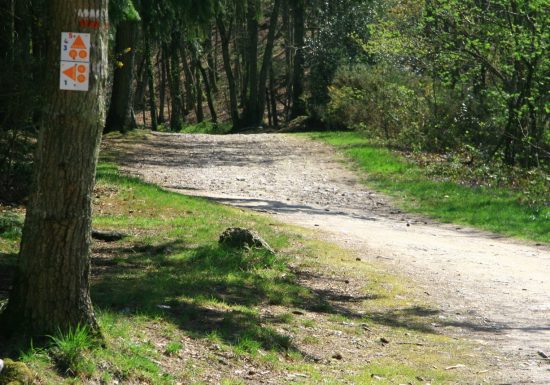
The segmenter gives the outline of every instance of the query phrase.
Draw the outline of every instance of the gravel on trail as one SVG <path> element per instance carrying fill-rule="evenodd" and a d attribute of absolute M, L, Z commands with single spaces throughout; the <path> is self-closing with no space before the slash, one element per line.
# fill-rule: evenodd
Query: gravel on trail
<path fill-rule="evenodd" d="M 426 296 L 440 308 L 441 327 L 453 326 L 453 332 L 495 350 L 499 375 L 505 384 L 550 384 L 550 362 L 539 353 L 550 354 L 550 247 L 515 240 L 465 227 L 442 224 L 414 215 L 403 213 L 392 205 L 390 200 L 364 186 L 357 175 L 343 164 L 343 159 L 328 146 L 299 136 L 280 134 L 258 134 L 218 136 L 154 133 L 142 141 L 117 139 L 117 147 L 123 151 L 120 162 L 124 171 L 172 190 L 191 195 L 205 196 L 223 203 L 269 213 L 282 221 L 317 229 L 321 237 L 357 251 L 363 261 L 376 261 L 391 271 L 412 277 L 425 291 Z"/>

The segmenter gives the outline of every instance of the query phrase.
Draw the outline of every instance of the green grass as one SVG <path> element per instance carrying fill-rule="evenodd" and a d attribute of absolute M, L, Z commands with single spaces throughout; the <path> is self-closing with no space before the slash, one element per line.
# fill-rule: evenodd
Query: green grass
<path fill-rule="evenodd" d="M 80 328 L 65 335 L 57 335 L 39 347 L 0 345 L 0 355 L 6 354 L 24 361 L 44 384 L 95 383 L 203 384 L 208 373 L 224 370 L 220 383 L 237 384 L 243 380 L 233 370 L 246 362 L 270 373 L 305 373 L 309 377 L 298 377 L 289 383 L 316 384 L 325 379 L 331 384 L 363 383 L 363 378 L 368 379 L 363 362 L 345 364 L 349 372 L 344 380 L 339 372 L 327 371 L 325 364 L 315 364 L 304 355 L 302 343 L 323 349 L 327 342 L 321 332 L 318 337 L 292 338 L 304 327 L 341 332 L 353 339 L 362 329 L 345 326 L 342 322 L 368 323 L 370 329 L 393 340 L 421 339 L 428 342 L 422 353 L 409 357 L 407 346 L 394 345 L 384 348 L 382 358 L 372 355 L 372 364 L 392 378 L 415 383 L 415 376 L 442 379 L 436 383 L 455 383 L 456 375 L 430 366 L 427 362 L 443 367 L 455 362 L 441 352 L 455 354 L 471 366 L 476 358 L 468 359 L 461 343 L 439 334 L 429 327 L 434 318 L 431 313 L 417 311 L 413 304 L 421 306 L 416 295 L 399 292 L 402 287 L 412 288 L 398 277 L 392 277 L 366 264 L 357 265 L 354 258 L 335 246 L 310 239 L 307 231 L 273 222 L 271 218 L 243 210 L 220 205 L 204 199 L 184 196 L 166 191 L 137 179 L 119 175 L 116 165 L 104 163 L 99 165 L 94 207 L 94 227 L 125 232 L 131 235 L 117 243 L 97 243 L 94 253 L 91 285 L 92 297 L 99 324 L 105 340 L 105 347 L 92 342 L 85 328 Z M 310 267 L 325 266 L 364 281 L 367 297 L 362 305 L 365 313 L 353 315 L 334 306 L 321 295 L 300 284 L 290 264 Z M 230 226 L 254 228 L 277 250 L 277 256 L 257 250 L 237 250 L 221 247 L 217 241 L 219 234 Z M 0 253 L 10 249 L 10 254 L 0 254 L 0 264 L 13 265 L 16 261 L 12 243 L 1 245 Z M 221 352 L 232 362 L 228 366 L 217 363 Z M 307 313 L 316 320 L 305 319 L 300 313 Z M 389 290 L 376 282 L 392 284 Z M 203 352 L 196 358 L 188 352 Z M 314 332 L 307 329 L 303 332 L 306 337 Z M 279 380 L 284 383 L 286 375 L 280 374 Z M 264 309 L 269 309 L 271 315 L 266 317 Z"/>
<path fill-rule="evenodd" d="M 542 242 L 550 243 L 550 207 L 532 207 L 521 203 L 522 194 L 505 188 L 469 187 L 453 182 L 430 178 L 425 171 L 386 148 L 374 144 L 368 139 L 355 132 L 322 132 L 308 135 L 309 137 L 326 142 L 342 152 L 349 157 L 363 174 L 365 183 L 376 190 L 386 193 L 396 198 L 396 204 L 408 211 L 424 214 L 444 222 L 468 225 L 506 235 Z"/>
<path fill-rule="evenodd" d="M 206 134 L 219 135 L 226 134 L 230 132 L 232 127 L 231 124 L 225 123 L 213 123 L 209 121 L 202 121 L 204 122 L 193 124 L 185 124 L 179 132 L 183 133 L 194 134 Z M 159 131 L 172 132 L 169 127 L 163 126 L 159 127 Z"/>

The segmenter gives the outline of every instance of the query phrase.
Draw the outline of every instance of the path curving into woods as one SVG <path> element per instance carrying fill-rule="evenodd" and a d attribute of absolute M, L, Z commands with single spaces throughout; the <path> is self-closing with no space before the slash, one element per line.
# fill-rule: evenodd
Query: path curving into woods
<path fill-rule="evenodd" d="M 394 272 L 412 277 L 424 290 L 425 294 L 440 312 L 438 327 L 495 349 L 495 367 L 502 384 L 550 384 L 550 361 L 542 359 L 538 352 L 550 353 L 550 247 L 517 241 L 460 226 L 445 225 L 413 215 L 402 213 L 391 205 L 389 200 L 360 184 L 359 178 L 342 163 L 342 159 L 327 145 L 292 135 L 265 134 L 216 136 L 155 133 L 142 141 L 118 139 L 117 146 L 122 152 L 120 163 L 123 170 L 169 189 L 191 195 L 206 196 L 223 203 L 269 213 L 282 221 L 316 229 L 324 238 L 357 251 L 364 261 L 374 261 Z"/>

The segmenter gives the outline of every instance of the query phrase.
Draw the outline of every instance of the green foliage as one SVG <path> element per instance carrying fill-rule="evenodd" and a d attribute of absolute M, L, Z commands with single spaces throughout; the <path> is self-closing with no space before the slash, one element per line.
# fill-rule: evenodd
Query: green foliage
<path fill-rule="evenodd" d="M 74 375 L 94 372 L 93 364 L 84 358 L 84 352 L 89 349 L 94 345 L 94 341 L 87 327 L 78 325 L 74 329 L 70 328 L 66 333 L 59 332 L 54 336 L 49 336 L 52 345 L 49 350 L 53 357 L 57 366 L 62 373 Z"/>
<path fill-rule="evenodd" d="M 227 123 L 213 123 L 209 121 L 203 121 L 203 122 L 191 125 L 186 125 L 182 128 L 181 132 L 186 133 L 190 133 L 215 134 L 217 135 L 222 134 L 228 134 L 231 130 L 231 125 Z"/>
<path fill-rule="evenodd" d="M 418 132 L 423 132 L 425 128 L 424 123 L 428 112 L 425 103 L 422 103 L 422 95 L 418 94 L 418 79 L 414 78 L 406 73 L 378 66 L 357 65 L 350 68 L 344 67 L 340 68 L 329 90 L 330 101 L 326 111 L 325 120 L 332 126 L 342 126 L 346 128 L 358 129 L 369 133 L 371 137 L 383 138 L 394 143 L 416 147 L 422 144 L 425 135 L 418 136 Z"/>
<path fill-rule="evenodd" d="M 335 74 L 340 65 L 351 65 L 362 60 L 361 50 L 354 41 L 353 36 L 358 36 L 362 39 L 367 39 L 368 35 L 367 24 L 372 18 L 372 0 L 345 0 L 343 1 L 321 1 L 315 2 L 309 8 L 311 22 L 316 32 L 307 42 L 306 57 L 306 62 L 309 69 L 309 88 L 310 92 L 309 105 L 314 115 L 320 115 L 329 99 L 327 92 Z"/>
<path fill-rule="evenodd" d="M 541 160 L 550 156 L 550 149 L 544 139 L 550 127 L 549 113 L 545 109 L 548 104 L 550 63 L 547 53 L 550 42 L 550 35 L 545 25 L 549 24 L 548 1 L 522 1 L 502 0 L 487 2 L 452 0 L 436 0 L 424 4 L 408 0 L 385 2 L 378 20 L 370 25 L 371 38 L 367 41 L 356 39 L 368 55 L 385 66 L 408 72 L 414 77 L 420 75 L 432 82 L 421 81 L 415 88 L 415 94 L 421 95 L 430 112 L 429 123 L 434 129 L 423 132 L 437 136 L 437 131 L 446 130 L 443 139 L 450 134 L 459 138 L 454 147 L 466 143 L 484 150 L 488 159 L 501 152 L 507 164 L 519 164 L 523 166 L 540 165 Z M 440 141 L 435 148 L 449 145 Z"/>
<path fill-rule="evenodd" d="M 13 212 L 7 211 L 5 212 L 0 212 L 0 237 L 2 238 L 14 240 L 20 237 L 22 232 L 23 222 L 23 218 L 19 215 Z"/>
<path fill-rule="evenodd" d="M 183 349 L 183 345 L 181 343 L 177 342 L 171 342 L 166 346 L 165 353 L 167 355 L 177 355 L 180 350 Z"/>
<path fill-rule="evenodd" d="M 350 157 L 366 174 L 366 183 L 397 198 L 397 203 L 406 209 L 428 215 L 446 222 L 465 224 L 504 234 L 537 241 L 550 242 L 550 208 L 548 201 L 550 185 L 547 174 L 525 176 L 527 182 L 519 186 L 514 184 L 520 178 L 508 174 L 506 187 L 493 183 L 469 183 L 473 180 L 464 179 L 464 166 L 457 167 L 461 162 L 451 160 L 445 167 L 446 173 L 425 166 L 421 167 L 417 163 L 409 161 L 385 148 L 376 145 L 358 133 L 338 133 L 320 133 L 313 136 L 337 147 Z M 486 171 L 486 175 L 494 176 L 497 171 Z M 530 186 L 534 188 L 532 192 L 524 190 Z M 480 176 L 480 170 L 476 175 Z"/>
<path fill-rule="evenodd" d="M 112 24 L 116 24 L 121 21 L 130 21 L 137 22 L 142 20 L 132 0 L 111 0 L 109 3 L 109 17 Z"/>

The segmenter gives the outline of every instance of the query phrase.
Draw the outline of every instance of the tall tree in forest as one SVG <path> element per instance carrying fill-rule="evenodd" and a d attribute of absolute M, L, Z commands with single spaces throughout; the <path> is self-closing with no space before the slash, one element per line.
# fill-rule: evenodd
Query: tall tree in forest
<path fill-rule="evenodd" d="M 290 116 L 291 119 L 306 114 L 305 101 L 303 100 L 304 86 L 304 80 L 305 72 L 304 68 L 305 22 L 305 0 L 296 0 L 292 5 L 293 27 L 293 38 L 294 36 L 293 46 L 295 51 L 294 60 L 294 64 L 292 80 L 292 106 Z"/>
<path fill-rule="evenodd" d="M 270 18 L 269 29 L 267 37 L 265 50 L 263 55 L 262 64 L 260 71 L 258 85 L 259 88 L 258 93 L 258 107 L 257 124 L 260 125 L 262 121 L 265 112 L 267 87 L 268 76 L 273 64 L 273 51 L 277 27 L 277 23 L 279 16 L 279 11 L 282 0 L 274 0 L 273 9 Z"/>
<path fill-rule="evenodd" d="M 46 68 L 49 74 L 43 89 L 46 100 L 37 147 L 33 190 L 28 204 L 17 273 L 6 310 L 2 313 L 0 331 L 7 334 L 45 335 L 67 330 L 81 324 L 98 331 L 89 293 L 91 208 L 91 199 L 100 140 L 106 114 L 105 107 L 108 34 L 108 0 L 51 0 L 48 4 L 48 48 Z M 61 32 L 87 32 L 91 36 L 89 90 L 84 92 L 60 90 L 60 68 Z M 82 25 L 82 14 L 78 10 L 94 10 L 95 17 L 91 23 Z"/>
<path fill-rule="evenodd" d="M 257 116 L 259 115 L 258 92 L 258 42 L 259 38 L 258 33 L 258 15 L 261 4 L 260 0 L 247 0 L 246 16 L 247 38 L 245 63 L 246 61 L 246 75 L 247 83 L 244 108 L 242 122 L 245 127 L 254 127 L 257 123 Z"/>
<path fill-rule="evenodd" d="M 134 76 L 134 64 L 137 45 L 137 37 L 140 18 L 131 0 L 124 0 L 123 2 L 117 1 L 112 2 L 112 4 L 120 5 L 116 9 L 116 19 L 120 19 L 116 25 L 115 50 L 116 62 L 115 62 L 111 100 L 106 121 L 105 132 L 118 131 L 125 132 L 135 127 L 135 122 L 133 116 Z M 111 10 L 111 20 L 115 19 Z"/>

